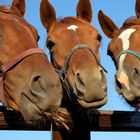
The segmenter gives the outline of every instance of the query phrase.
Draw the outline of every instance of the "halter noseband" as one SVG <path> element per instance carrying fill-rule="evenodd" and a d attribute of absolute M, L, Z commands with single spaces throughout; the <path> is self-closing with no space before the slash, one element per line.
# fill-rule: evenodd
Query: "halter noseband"
<path fill-rule="evenodd" d="M 78 44 L 80 45 L 77 45 L 73 48 L 72 49 L 66 59 L 64 65 L 64 67 L 60 69 L 59 73 L 61 80 L 65 80 L 66 79 L 66 75 L 69 65 L 70 60 L 76 50 L 79 49 L 87 48 L 91 53 L 94 57 L 98 65 L 106 72 L 107 72 L 103 66 L 101 65 L 96 56 L 96 55 L 92 49 L 93 48 L 89 48 L 87 45 L 83 44 Z"/>
<path fill-rule="evenodd" d="M 4 80 L 6 75 L 9 70 L 13 68 L 23 60 L 28 57 L 35 54 L 41 54 L 46 56 L 47 57 L 45 53 L 42 49 L 38 48 L 33 48 L 29 49 L 16 56 L 6 63 L 0 66 L 0 73 L 2 73 L 2 77 L 0 77 L 0 101 L 4 101 L 2 102 L 6 104 L 5 100 L 4 99 Z"/>
<path fill-rule="evenodd" d="M 59 73 L 60 78 L 62 82 L 63 87 L 64 87 L 68 94 L 68 95 L 71 94 L 70 87 L 68 85 L 67 76 L 67 72 L 69 65 L 69 63 L 75 51 L 79 49 L 84 49 L 85 48 L 89 50 L 95 59 L 97 64 L 105 71 L 103 72 L 107 72 L 103 66 L 101 64 L 97 58 L 96 54 L 95 53 L 92 49 L 92 48 L 89 47 L 85 44 L 79 44 L 77 45 L 73 48 L 72 49 L 68 55 L 65 61 L 64 66 L 64 67 L 59 70 L 57 70 Z M 85 100 L 78 97 L 76 92 L 75 94 L 74 92 L 74 96 L 78 99 L 85 101 Z"/>
<path fill-rule="evenodd" d="M 135 51 L 131 50 L 125 50 L 121 51 L 118 57 L 117 62 L 117 68 L 118 70 L 119 60 L 121 56 L 122 55 L 127 53 L 132 55 L 135 56 L 139 61 L 140 59 L 140 54 Z"/>

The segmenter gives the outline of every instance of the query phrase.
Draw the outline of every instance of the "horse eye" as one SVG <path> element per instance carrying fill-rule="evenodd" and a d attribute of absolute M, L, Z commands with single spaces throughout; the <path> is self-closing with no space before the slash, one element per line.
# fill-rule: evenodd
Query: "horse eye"
<path fill-rule="evenodd" d="M 55 43 L 49 40 L 47 42 L 47 47 L 49 50 L 53 50 L 52 49 L 55 44 Z"/>
<path fill-rule="evenodd" d="M 100 34 L 97 36 L 97 39 L 100 43 L 102 40 L 102 36 Z"/>
<path fill-rule="evenodd" d="M 39 41 L 40 37 L 41 36 L 37 35 L 37 41 Z"/>

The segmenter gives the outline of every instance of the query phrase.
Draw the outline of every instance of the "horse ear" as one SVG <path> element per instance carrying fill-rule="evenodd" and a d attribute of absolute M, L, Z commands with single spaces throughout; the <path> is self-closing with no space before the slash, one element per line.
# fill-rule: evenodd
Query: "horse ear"
<path fill-rule="evenodd" d="M 42 0 L 40 6 L 40 16 L 42 23 L 47 30 L 49 30 L 49 29 L 51 26 L 56 20 L 56 15 L 55 11 L 53 7 L 49 2 L 48 0 Z"/>
<path fill-rule="evenodd" d="M 138 18 L 140 18 L 140 0 L 136 0 L 135 11 Z"/>
<path fill-rule="evenodd" d="M 14 0 L 12 3 L 12 5 L 11 10 L 15 10 L 15 7 L 17 9 L 21 16 L 24 16 L 26 6 L 25 1 L 26 0 Z"/>
<path fill-rule="evenodd" d="M 113 38 L 114 33 L 118 30 L 118 28 L 112 20 L 108 17 L 100 10 L 98 14 L 98 17 L 99 23 L 103 31 L 109 38 Z"/>
<path fill-rule="evenodd" d="M 92 7 L 90 1 L 91 0 L 79 0 L 77 7 L 77 17 L 79 17 L 84 19 L 89 22 L 91 22 L 92 18 Z"/>

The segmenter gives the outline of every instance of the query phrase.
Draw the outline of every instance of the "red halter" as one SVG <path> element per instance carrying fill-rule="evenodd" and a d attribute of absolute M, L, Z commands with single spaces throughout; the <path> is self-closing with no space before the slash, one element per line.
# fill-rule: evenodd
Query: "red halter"
<path fill-rule="evenodd" d="M 16 56 L 6 63 L 0 66 L 0 73 L 4 74 L 2 76 L 1 78 L 0 76 L 0 101 L 2 101 L 5 105 L 6 103 L 4 99 L 4 79 L 6 75 L 7 72 L 14 67 L 23 60 L 27 57 L 32 55 L 35 54 L 42 54 L 46 56 L 47 57 L 45 53 L 42 49 L 38 48 L 33 48 L 29 49 Z"/>

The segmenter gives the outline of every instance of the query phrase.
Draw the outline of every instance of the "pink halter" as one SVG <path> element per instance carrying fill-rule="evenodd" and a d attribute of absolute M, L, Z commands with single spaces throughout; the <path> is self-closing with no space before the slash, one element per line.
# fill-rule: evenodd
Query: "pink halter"
<path fill-rule="evenodd" d="M 6 63 L 0 66 L 0 73 L 4 74 L 2 76 L 1 78 L 0 76 L 0 101 L 4 102 L 2 103 L 6 105 L 6 102 L 4 98 L 4 79 L 6 75 L 7 72 L 14 67 L 23 60 L 27 57 L 28 57 L 35 54 L 42 54 L 46 56 L 47 57 L 45 53 L 42 49 L 38 48 L 33 48 L 29 49 L 16 56 Z"/>

